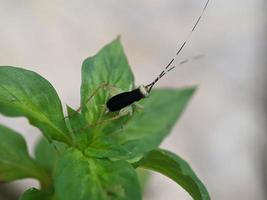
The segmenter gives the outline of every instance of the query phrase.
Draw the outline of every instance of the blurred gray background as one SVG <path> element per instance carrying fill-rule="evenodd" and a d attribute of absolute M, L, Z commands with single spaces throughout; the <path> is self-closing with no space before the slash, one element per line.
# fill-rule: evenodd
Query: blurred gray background
<path fill-rule="evenodd" d="M 266 9 L 264 0 L 212 0 L 199 26 L 185 49 L 177 61 L 200 54 L 206 55 L 203 59 L 191 62 L 177 69 L 159 82 L 158 87 L 178 87 L 198 84 L 198 90 L 181 119 L 161 146 L 175 152 L 188 161 L 209 189 L 212 199 L 221 200 L 262 200 L 266 199 L 267 167 L 265 163 L 267 150 L 266 145 L 266 65 Z M 93 55 L 104 45 L 120 34 L 127 55 L 136 77 L 136 84 L 145 84 L 154 79 L 176 51 L 186 37 L 203 7 L 205 0 L 80 0 L 73 1 L 53 0 L 40 1 L 31 0 L 0 0 L 0 65 L 9 65 L 23 67 L 37 72 L 50 81 L 56 89 L 64 104 L 69 104 L 74 107 L 79 107 L 80 70 L 82 61 L 87 57 Z M 191 199 L 187 193 L 170 180 L 158 174 L 153 174 L 145 196 L 144 200 L 183 199 Z M 11 119 L 0 115 L 0 123 L 6 124 L 14 129 L 23 133 L 26 138 L 31 151 L 40 134 L 38 129 L 31 127 L 24 118 Z M 37 182 L 30 180 L 23 180 L 10 184 L 2 184 L 0 191 L 1 198 L 9 200 L 8 194 L 17 195 L 30 186 L 38 186 Z"/>

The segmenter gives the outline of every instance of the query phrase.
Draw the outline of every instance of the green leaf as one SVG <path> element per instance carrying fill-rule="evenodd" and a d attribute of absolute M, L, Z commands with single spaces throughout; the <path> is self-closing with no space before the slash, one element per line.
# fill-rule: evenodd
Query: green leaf
<path fill-rule="evenodd" d="M 140 102 L 144 107 L 143 111 L 134 114 L 131 119 L 127 122 L 123 128 L 124 132 L 114 135 L 114 137 L 127 151 L 131 152 L 133 156 L 136 155 L 140 156 L 149 151 L 159 146 L 162 141 L 170 132 L 179 117 L 182 113 L 195 90 L 195 88 L 188 88 L 184 89 L 156 89 L 151 92 L 150 96 Z"/>
<path fill-rule="evenodd" d="M 19 68 L 7 66 L 0 66 L 0 113 L 4 114 L 4 115 L 13 117 L 18 116 L 24 116 L 28 118 L 31 124 L 39 128 L 49 140 L 53 139 L 55 140 L 62 141 L 67 143 L 71 143 L 70 137 L 67 130 L 63 114 L 60 100 L 55 90 L 49 82 L 38 74 L 34 72 Z"/>
<path fill-rule="evenodd" d="M 144 158 L 134 165 L 143 168 L 153 170 L 162 174 L 172 179 L 181 186 L 192 196 L 194 200 L 210 200 L 208 192 L 204 185 L 198 178 L 189 165 L 183 159 L 176 155 L 168 151 L 159 149 L 157 150 L 153 150 L 146 154 Z"/>
<path fill-rule="evenodd" d="M 36 145 L 34 154 L 36 162 L 45 169 L 51 174 L 52 172 L 55 167 L 56 162 L 58 158 L 59 150 L 59 145 L 56 145 L 56 143 L 49 143 L 47 139 L 45 138 L 41 138 L 37 145 Z"/>
<path fill-rule="evenodd" d="M 116 160 L 127 159 L 131 157 L 130 152 L 127 152 L 122 146 L 118 144 L 109 137 L 98 137 L 91 143 L 89 147 L 86 148 L 85 152 L 86 156 L 98 158 L 107 158 L 112 160 Z"/>
<path fill-rule="evenodd" d="M 100 85 L 107 84 L 114 86 L 119 89 L 124 91 L 128 91 L 134 87 L 134 78 L 121 44 L 119 38 L 105 46 L 100 52 L 98 52 L 95 56 L 87 58 L 83 63 L 82 68 L 82 74 L 81 97 L 82 112 L 86 118 L 89 123 L 94 123 L 102 117 L 105 108 L 104 106 L 110 95 L 108 91 L 102 87 L 99 91 L 95 93 L 94 97 L 87 103 L 88 99 Z"/>
<path fill-rule="evenodd" d="M 35 188 L 31 188 L 29 189 L 23 193 L 21 197 L 20 196 L 19 200 L 51 200 L 53 199 L 52 196 Z"/>
<path fill-rule="evenodd" d="M 138 182 L 136 173 L 133 167 L 124 161 L 111 161 L 103 159 L 94 159 L 85 157 L 80 151 L 73 149 L 69 149 L 64 155 L 59 162 L 55 174 L 55 187 L 56 195 L 59 200 L 88 200 L 89 197 L 92 200 L 141 200 L 140 188 Z"/>
<path fill-rule="evenodd" d="M 0 126 L 0 181 L 12 181 L 17 179 L 26 178 L 35 178 L 45 182 L 47 175 L 44 170 L 37 166 L 37 165 L 33 159 L 31 159 L 28 153 L 26 144 L 24 139 L 21 135 L 10 129 L 1 125 Z"/>

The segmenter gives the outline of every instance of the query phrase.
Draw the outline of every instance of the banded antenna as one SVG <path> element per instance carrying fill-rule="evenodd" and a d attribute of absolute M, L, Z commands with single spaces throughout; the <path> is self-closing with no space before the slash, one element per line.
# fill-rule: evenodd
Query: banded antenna
<path fill-rule="evenodd" d="M 207 0 L 200 15 L 197 19 L 189 34 L 188 35 L 178 50 L 175 55 L 169 62 L 164 69 L 154 81 L 147 85 L 145 87 L 148 92 L 150 92 L 154 85 L 167 73 L 174 69 L 175 67 L 177 67 L 172 65 L 175 60 L 181 52 L 186 45 L 199 23 L 208 5 L 210 0 Z M 185 60 L 179 63 L 180 64 L 185 64 L 182 62 L 187 62 L 187 60 Z"/>

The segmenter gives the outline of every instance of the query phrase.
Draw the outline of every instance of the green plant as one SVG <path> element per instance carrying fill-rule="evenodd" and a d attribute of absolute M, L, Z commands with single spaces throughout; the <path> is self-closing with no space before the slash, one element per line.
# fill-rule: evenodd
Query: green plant
<path fill-rule="evenodd" d="M 196 88 L 174 89 L 155 89 L 148 98 L 141 100 L 144 109 L 140 111 L 133 107 L 134 112 L 133 116 L 128 115 L 112 121 L 107 120 L 117 114 L 105 113 L 104 105 L 110 95 L 108 91 L 103 89 L 96 93 L 91 100 L 87 101 L 89 97 L 100 84 L 107 83 L 126 91 L 134 86 L 134 78 L 125 56 L 119 39 L 116 39 L 105 47 L 96 55 L 85 60 L 82 67 L 81 108 L 79 112 L 67 106 L 68 117 L 64 117 L 60 100 L 55 90 L 49 82 L 34 72 L 19 68 L 7 66 L 0 67 L 0 113 L 12 117 L 23 116 L 27 118 L 32 125 L 40 129 L 44 137 L 37 145 L 34 158 L 29 156 L 24 138 L 20 134 L 0 124 L 0 180 L 6 182 L 24 178 L 34 178 L 40 182 L 40 189 L 33 188 L 28 190 L 21 196 L 20 200 L 31 200 L 35 199 L 44 200 L 106 200 L 110 199 L 117 200 L 140 200 L 142 196 L 137 174 L 135 168 L 142 168 L 156 171 L 165 175 L 179 184 L 196 200 L 205 200 L 210 199 L 208 192 L 187 163 L 178 156 L 168 151 L 157 148 L 161 142 L 168 134 L 185 107 Z"/>

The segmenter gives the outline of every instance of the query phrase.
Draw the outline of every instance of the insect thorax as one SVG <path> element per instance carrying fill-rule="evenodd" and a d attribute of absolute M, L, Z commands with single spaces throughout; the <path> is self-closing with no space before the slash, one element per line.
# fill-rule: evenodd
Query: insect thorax
<path fill-rule="evenodd" d="M 140 85 L 138 88 L 141 93 L 144 97 L 146 97 L 150 94 L 149 93 L 147 89 L 144 85 Z"/>

